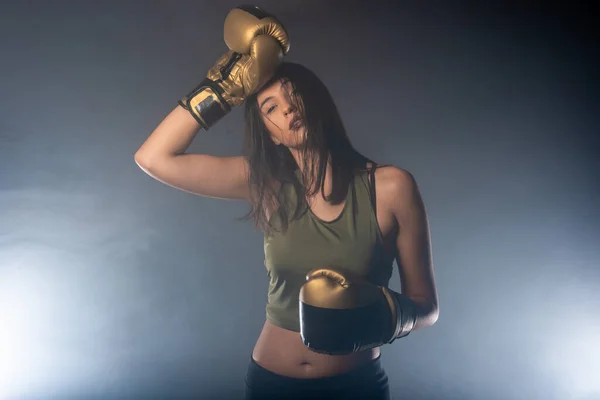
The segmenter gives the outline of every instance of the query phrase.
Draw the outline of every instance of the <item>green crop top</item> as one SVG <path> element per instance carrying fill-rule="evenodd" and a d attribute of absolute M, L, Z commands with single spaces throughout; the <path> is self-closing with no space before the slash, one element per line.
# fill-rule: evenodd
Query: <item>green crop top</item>
<path fill-rule="evenodd" d="M 392 273 L 394 255 L 385 251 L 383 244 L 383 237 L 376 218 L 374 167 L 371 171 L 371 186 L 368 177 L 369 172 L 365 170 L 357 172 L 349 188 L 343 210 L 335 220 L 324 221 L 314 215 L 308 207 L 299 219 L 291 220 L 286 234 L 278 232 L 264 237 L 265 265 L 269 279 L 268 299 L 266 307 L 266 319 L 275 325 L 285 329 L 299 332 L 299 290 L 306 281 L 306 274 L 312 269 L 322 267 L 343 267 L 359 274 L 375 284 L 387 287 Z M 286 184 L 282 192 L 294 212 L 296 204 L 293 184 Z M 273 222 L 279 217 L 274 213 Z"/>

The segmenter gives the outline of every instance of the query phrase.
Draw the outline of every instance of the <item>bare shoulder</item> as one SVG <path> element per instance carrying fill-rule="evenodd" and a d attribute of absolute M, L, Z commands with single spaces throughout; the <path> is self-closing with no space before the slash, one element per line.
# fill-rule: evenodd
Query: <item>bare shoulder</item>
<path fill-rule="evenodd" d="M 402 213 L 413 208 L 421 202 L 421 199 L 417 183 L 412 173 L 405 169 L 392 165 L 386 165 L 377 168 L 375 173 L 376 185 L 376 193 L 384 203 L 384 207 L 397 217 Z"/>
<path fill-rule="evenodd" d="M 377 186 L 383 189 L 383 194 L 386 194 L 396 196 L 402 192 L 411 191 L 416 189 L 416 181 L 412 173 L 405 169 L 392 165 L 384 165 L 382 166 L 378 166 L 375 172 Z"/>

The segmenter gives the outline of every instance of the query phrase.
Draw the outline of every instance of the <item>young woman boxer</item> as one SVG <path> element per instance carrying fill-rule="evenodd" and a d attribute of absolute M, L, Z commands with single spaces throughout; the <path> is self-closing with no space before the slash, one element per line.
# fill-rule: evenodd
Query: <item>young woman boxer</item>
<path fill-rule="evenodd" d="M 159 181 L 184 191 L 215 198 L 246 200 L 252 207 L 248 216 L 264 233 L 265 264 L 270 281 L 264 326 L 250 357 L 246 380 L 246 399 L 333 398 L 391 399 L 388 378 L 380 362 L 380 347 L 419 329 L 433 325 L 438 317 L 438 300 L 433 271 L 426 211 L 415 180 L 409 172 L 392 165 L 380 166 L 354 149 L 348 138 L 339 114 L 327 89 L 317 76 L 304 66 L 281 61 L 289 49 L 289 40 L 284 27 L 274 17 L 255 7 L 240 7 L 231 11 L 225 22 L 225 41 L 230 50 L 221 57 L 200 84 L 179 102 L 178 106 L 163 120 L 136 153 L 135 160 L 144 171 Z M 226 157 L 185 153 L 200 128 L 207 130 L 227 114 L 231 107 L 245 105 L 244 156 Z M 401 294 L 388 289 L 394 259 L 399 265 L 402 288 Z"/>

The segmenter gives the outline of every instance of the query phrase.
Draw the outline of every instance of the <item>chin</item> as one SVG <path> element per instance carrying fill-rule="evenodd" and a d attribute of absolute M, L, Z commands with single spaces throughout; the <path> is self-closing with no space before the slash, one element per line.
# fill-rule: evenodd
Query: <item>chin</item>
<path fill-rule="evenodd" d="M 297 130 L 298 131 L 293 131 L 289 132 L 293 135 L 296 135 L 298 138 L 305 139 L 307 134 L 307 131 L 305 127 L 302 127 Z"/>
<path fill-rule="evenodd" d="M 299 144 L 303 144 L 306 140 L 307 136 L 307 132 L 305 128 L 302 128 L 297 131 L 292 133 L 297 136 L 297 138 L 296 142 Z"/>

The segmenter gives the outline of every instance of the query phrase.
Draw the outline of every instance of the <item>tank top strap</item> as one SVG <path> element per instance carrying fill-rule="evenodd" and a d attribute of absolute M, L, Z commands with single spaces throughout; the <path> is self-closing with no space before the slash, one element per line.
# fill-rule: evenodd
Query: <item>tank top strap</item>
<path fill-rule="evenodd" d="M 375 171 L 377 165 L 373 161 L 371 169 L 366 169 L 357 173 L 354 186 L 356 187 L 356 200 L 365 207 L 368 203 L 376 217 Z"/>

